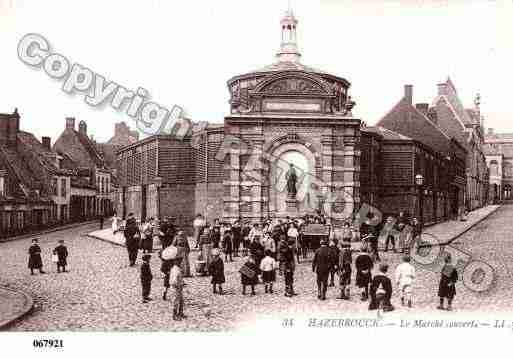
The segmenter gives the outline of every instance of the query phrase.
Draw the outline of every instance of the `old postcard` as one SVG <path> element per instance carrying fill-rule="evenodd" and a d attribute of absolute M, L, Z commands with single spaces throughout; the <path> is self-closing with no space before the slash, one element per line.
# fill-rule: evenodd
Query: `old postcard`
<path fill-rule="evenodd" d="M 478 355 L 507 344 L 513 332 L 512 297 L 513 245 L 513 112 L 508 88 L 513 81 L 513 1 L 382 0 L 260 1 L 68 1 L 4 0 L 0 2 L 0 314 L 0 351 L 10 355 L 53 356 L 61 352 L 76 356 L 107 355 L 142 357 L 157 354 L 197 356 L 357 355 L 436 356 L 424 347 L 452 356 Z"/>

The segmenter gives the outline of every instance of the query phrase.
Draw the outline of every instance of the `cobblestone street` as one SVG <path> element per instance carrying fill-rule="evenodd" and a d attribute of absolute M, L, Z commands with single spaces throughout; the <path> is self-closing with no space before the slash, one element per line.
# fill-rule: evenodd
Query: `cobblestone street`
<path fill-rule="evenodd" d="M 292 298 L 283 297 L 283 279 L 279 276 L 275 294 L 264 294 L 262 285 L 257 287 L 257 296 L 241 296 L 239 269 L 240 259 L 225 265 L 227 283 L 224 287 L 228 294 L 222 296 L 212 296 L 209 277 L 186 279 L 185 298 L 185 310 L 189 318 L 181 322 L 173 322 L 171 303 L 161 300 L 162 276 L 160 269 L 160 261 L 156 255 L 152 260 L 154 279 L 152 289 L 153 302 L 142 304 L 138 268 L 128 268 L 125 248 L 82 235 L 94 230 L 93 224 L 79 227 L 42 236 L 40 242 L 46 274 L 31 276 L 27 267 L 27 252 L 30 242 L 30 238 L 0 244 L 2 263 L 0 285 L 23 290 L 34 297 L 34 311 L 10 327 L 14 331 L 91 330 L 217 330 L 234 329 L 241 323 L 254 317 L 274 314 L 281 318 L 308 313 L 367 313 L 367 303 L 359 300 L 353 287 L 351 301 L 336 300 L 337 291 L 330 287 L 327 301 L 317 301 L 314 275 L 311 271 L 311 254 L 308 261 L 299 265 L 295 275 L 295 288 L 299 295 Z M 513 205 L 505 205 L 457 240 L 452 246 L 470 254 L 472 259 L 479 259 L 491 265 L 498 275 L 496 285 L 490 292 L 479 294 L 471 291 L 460 281 L 457 286 L 457 294 L 454 304 L 456 312 L 469 311 L 490 312 L 510 309 L 513 290 L 511 283 L 513 248 L 511 241 Z M 417 265 L 417 279 L 414 286 L 415 302 L 413 310 L 400 307 L 397 295 L 392 298 L 398 313 L 410 312 L 415 313 L 438 312 L 435 308 L 438 302 L 437 293 L 439 274 Z M 70 252 L 69 263 L 70 272 L 58 274 L 51 262 L 51 252 L 59 239 L 64 239 Z M 392 274 L 402 255 L 382 252 L 382 258 L 391 264 Z M 195 253 L 191 253 L 191 266 L 194 261 Z"/>

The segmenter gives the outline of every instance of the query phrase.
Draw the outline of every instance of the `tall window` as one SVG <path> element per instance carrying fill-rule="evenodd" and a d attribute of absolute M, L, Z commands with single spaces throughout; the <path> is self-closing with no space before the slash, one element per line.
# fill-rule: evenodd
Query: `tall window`
<path fill-rule="evenodd" d="M 52 195 L 56 196 L 60 195 L 58 193 L 58 180 L 57 178 L 53 178 L 52 181 Z"/>
<path fill-rule="evenodd" d="M 498 165 L 497 161 L 493 160 L 490 163 L 490 175 L 493 176 L 498 176 Z"/>
<path fill-rule="evenodd" d="M 67 192 L 66 183 L 67 183 L 66 178 L 62 178 L 61 181 L 61 195 L 62 197 L 66 197 L 67 196 Z"/>

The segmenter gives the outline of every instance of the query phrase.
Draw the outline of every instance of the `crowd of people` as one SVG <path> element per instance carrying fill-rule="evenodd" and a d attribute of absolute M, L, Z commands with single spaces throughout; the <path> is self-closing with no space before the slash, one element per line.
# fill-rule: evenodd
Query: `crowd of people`
<path fill-rule="evenodd" d="M 223 286 L 226 281 L 224 269 L 225 262 L 233 262 L 235 257 L 242 257 L 241 266 L 239 270 L 242 295 L 256 295 L 256 287 L 262 282 L 265 294 L 274 294 L 277 274 L 284 278 L 284 296 L 298 295 L 294 289 L 294 273 L 297 265 L 308 258 L 308 252 L 313 251 L 312 270 L 316 276 L 318 300 L 326 300 L 328 287 L 334 287 L 338 277 L 339 299 L 349 300 L 352 276 L 355 272 L 355 286 L 361 291 L 360 300 L 369 302 L 369 310 L 381 308 L 385 311 L 393 310 L 392 299 L 393 280 L 389 276 L 389 265 L 381 262 L 378 245 L 381 239 L 384 243 L 384 250 L 404 253 L 403 262 L 396 267 L 394 279 L 400 294 L 401 305 L 413 307 L 413 287 L 415 272 L 409 253 L 412 248 L 412 240 L 421 232 L 417 218 L 408 219 L 403 212 L 396 217 L 388 217 L 381 223 L 372 225 L 372 215 L 357 228 L 349 222 L 344 223 L 336 236 L 332 230 L 330 236 L 320 241 L 319 246 L 314 247 L 303 234 L 304 227 L 310 224 L 326 224 L 323 214 L 305 216 L 300 218 L 268 219 L 260 223 L 250 223 L 237 220 L 233 223 L 221 223 L 219 218 L 208 224 L 202 215 L 197 215 L 193 222 L 192 246 L 199 251 L 194 268 L 197 276 L 211 276 L 212 294 L 220 295 L 224 294 Z M 177 229 L 170 219 L 165 219 L 161 224 L 153 218 L 138 226 L 134 216 L 130 213 L 124 228 L 130 265 L 135 265 L 136 252 L 141 248 L 145 254 L 153 251 L 153 243 L 158 240 L 162 246 L 160 253 L 168 247 L 177 247 L 176 263 L 182 277 L 191 277 L 192 273 L 189 256 L 191 252 L 188 239 L 183 231 Z M 448 256 L 439 284 L 440 309 L 452 309 L 457 273 Z M 172 265 L 160 255 L 162 262 L 161 270 L 164 274 L 164 300 L 170 287 L 169 273 Z M 178 309 L 178 319 L 183 315 L 183 296 L 180 290 Z M 143 289 L 143 302 L 148 302 L 148 291 Z M 360 242 L 358 250 L 354 250 L 354 242 Z M 447 307 L 443 306 L 447 299 Z"/>
<path fill-rule="evenodd" d="M 315 245 L 303 231 L 310 224 L 326 225 L 326 220 L 322 214 L 304 216 L 300 218 L 270 219 L 257 223 L 244 222 L 240 219 L 232 223 L 222 223 L 218 218 L 209 224 L 202 215 L 197 215 L 193 222 L 192 244 L 183 230 L 175 226 L 171 217 L 161 220 L 150 218 L 145 223 L 139 223 L 131 212 L 123 224 L 115 215 L 112 225 L 112 232 L 122 232 L 125 238 L 129 266 L 136 266 L 139 250 L 143 253 L 140 274 L 143 304 L 150 302 L 151 284 L 153 277 L 149 263 L 156 244 L 160 244 L 159 256 L 164 280 L 162 299 L 167 300 L 169 288 L 173 289 L 173 319 L 184 320 L 183 288 L 186 284 L 183 279 L 194 275 L 211 277 L 212 292 L 215 296 L 225 294 L 223 287 L 226 281 L 225 272 L 225 263 L 234 261 L 236 257 L 241 258 L 239 272 L 242 295 L 256 295 L 256 287 L 262 282 L 265 294 L 274 294 L 278 275 L 284 279 L 284 296 L 291 297 L 297 295 L 294 289 L 294 275 L 297 264 L 309 259 L 309 253 L 313 251 L 312 270 L 316 277 L 318 300 L 326 300 L 329 287 L 338 287 L 338 299 L 351 300 L 351 284 L 354 272 L 355 285 L 360 292 L 360 300 L 369 302 L 369 309 L 393 310 L 392 297 L 394 279 L 399 292 L 401 305 L 413 307 L 413 286 L 415 279 L 415 269 L 411 262 L 410 252 L 414 241 L 421 229 L 416 218 L 410 220 L 401 212 L 396 218 L 388 217 L 381 223 L 372 223 L 372 215 L 360 224 L 345 222 L 337 232 L 332 231 Z M 438 293 L 440 300 L 439 309 L 451 310 L 458 276 L 457 270 L 451 263 L 451 258 L 447 255 L 441 274 Z M 393 279 L 389 275 L 389 265 L 381 261 L 378 243 L 384 243 L 383 251 L 399 251 L 403 253 L 402 263 L 397 266 Z M 33 276 L 35 269 L 44 274 L 39 241 L 35 238 L 29 249 L 29 268 Z M 61 239 L 51 253 L 58 272 L 66 272 L 68 250 Z M 192 269 L 190 262 L 191 246 L 198 251 Z"/>

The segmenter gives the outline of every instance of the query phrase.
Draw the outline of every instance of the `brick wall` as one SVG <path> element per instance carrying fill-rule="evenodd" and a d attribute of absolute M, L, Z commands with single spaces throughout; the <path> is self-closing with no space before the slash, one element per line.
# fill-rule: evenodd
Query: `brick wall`
<path fill-rule="evenodd" d="M 176 184 L 191 184 L 195 183 L 195 167 L 193 151 L 190 145 L 190 139 L 179 140 L 179 139 L 161 137 L 158 141 L 158 158 L 159 174 L 163 179 L 163 183 Z"/>
<path fill-rule="evenodd" d="M 126 195 L 125 200 L 126 212 L 127 216 L 130 213 L 134 213 L 135 217 L 141 219 L 141 186 L 131 186 L 126 189 Z"/>
<path fill-rule="evenodd" d="M 192 229 L 192 222 L 196 214 L 194 197 L 195 199 L 195 185 L 191 184 L 176 184 L 174 185 L 167 185 L 161 188 L 160 193 L 160 198 L 161 214 L 163 218 L 167 217 L 171 217 L 175 219 L 175 224 L 188 232 L 186 233 L 191 233 Z"/>
<path fill-rule="evenodd" d="M 208 191 L 207 188 L 207 184 L 203 183 L 197 184 L 195 190 L 195 210 L 196 214 L 201 213 L 206 217 L 207 221 L 212 222 L 216 218 L 221 218 L 223 211 L 223 184 L 219 182 L 217 183 L 208 183 Z"/>

